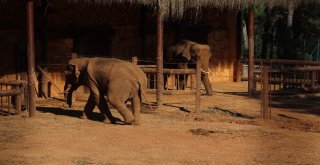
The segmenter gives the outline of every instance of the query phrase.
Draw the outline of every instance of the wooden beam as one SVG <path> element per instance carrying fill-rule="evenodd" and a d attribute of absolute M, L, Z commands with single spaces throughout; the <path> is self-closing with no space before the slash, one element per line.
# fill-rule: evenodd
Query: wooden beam
<path fill-rule="evenodd" d="M 196 64 L 196 89 L 195 104 L 195 113 L 198 114 L 200 113 L 200 109 L 201 95 L 201 88 L 200 90 L 201 86 L 201 61 L 198 57 Z"/>
<path fill-rule="evenodd" d="M 156 97 L 157 103 L 157 107 L 158 109 L 162 107 L 163 106 L 162 97 L 163 87 L 164 89 L 163 80 L 164 82 L 163 77 L 163 16 L 160 9 L 160 5 L 158 6 L 157 19 L 157 93 Z"/>
<path fill-rule="evenodd" d="M 12 96 L 21 95 L 24 91 L 24 89 L 13 89 L 9 90 L 0 90 L 0 97 L 7 96 Z"/>
<path fill-rule="evenodd" d="M 262 71 L 262 82 L 261 99 L 261 116 L 265 119 L 270 119 L 271 117 L 271 110 L 269 106 L 269 76 L 270 68 L 265 66 L 263 66 Z"/>
<path fill-rule="evenodd" d="M 168 74 L 194 74 L 196 73 L 195 69 L 163 69 L 163 73 Z M 158 72 L 156 68 L 140 68 L 146 73 L 156 73 Z"/>
<path fill-rule="evenodd" d="M 27 14 L 27 46 L 28 66 L 28 72 L 27 70 L 28 78 L 28 96 L 29 104 L 28 102 L 29 117 L 34 117 L 36 108 L 35 99 L 36 95 L 35 94 L 35 84 L 34 80 L 35 74 L 35 57 L 34 38 L 34 15 L 33 4 L 34 4 L 33 0 L 27 0 L 26 8 Z"/>
<path fill-rule="evenodd" d="M 253 6 L 250 6 L 248 10 L 249 14 L 248 36 L 249 40 L 249 54 L 248 71 L 248 80 L 249 78 L 248 85 L 248 95 L 249 97 L 253 97 L 254 95 L 254 71 L 253 73 L 254 67 L 254 10 Z"/>
<path fill-rule="evenodd" d="M 59 93 L 63 93 L 64 92 L 60 89 L 59 88 L 54 82 L 48 73 L 45 72 L 47 71 L 45 71 L 39 66 L 36 67 L 41 71 L 42 75 L 46 77 L 52 84 L 57 90 Z"/>

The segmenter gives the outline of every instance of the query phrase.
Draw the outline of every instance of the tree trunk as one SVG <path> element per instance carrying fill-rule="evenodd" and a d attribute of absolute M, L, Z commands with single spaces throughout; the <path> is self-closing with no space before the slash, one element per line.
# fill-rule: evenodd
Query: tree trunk
<path fill-rule="evenodd" d="M 286 57 L 286 59 L 294 59 L 296 58 L 292 57 L 291 48 L 292 50 L 292 28 L 293 16 L 294 10 L 293 5 L 291 2 L 288 7 L 288 11 L 287 24 L 287 28 L 286 32 L 285 39 L 284 57 Z"/>
<path fill-rule="evenodd" d="M 270 36 L 271 17 L 271 9 L 268 7 L 266 7 L 265 10 L 265 16 L 264 31 L 262 39 L 262 51 L 261 58 L 263 59 L 267 59 L 268 57 L 268 45 L 271 37 Z"/>

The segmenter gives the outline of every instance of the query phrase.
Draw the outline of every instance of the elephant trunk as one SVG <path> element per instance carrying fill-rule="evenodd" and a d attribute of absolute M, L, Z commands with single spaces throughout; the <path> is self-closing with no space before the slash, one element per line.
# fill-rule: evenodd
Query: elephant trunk
<path fill-rule="evenodd" d="M 72 85 L 70 84 L 66 84 L 64 89 L 64 93 L 63 91 L 65 97 L 66 103 L 68 106 L 68 107 L 72 107 L 72 92 L 73 94 Z"/>

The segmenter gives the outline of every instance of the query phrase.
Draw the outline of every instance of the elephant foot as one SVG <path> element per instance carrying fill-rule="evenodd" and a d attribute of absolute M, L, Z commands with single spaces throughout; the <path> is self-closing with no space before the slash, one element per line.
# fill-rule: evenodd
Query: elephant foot
<path fill-rule="evenodd" d="M 140 122 L 137 121 L 133 119 L 134 120 L 128 121 L 124 121 L 124 125 L 137 125 L 135 126 L 140 125 Z"/>
<path fill-rule="evenodd" d="M 212 91 L 211 93 L 206 93 L 207 96 L 212 96 L 213 95 Z"/>
<path fill-rule="evenodd" d="M 103 120 L 103 123 L 110 124 L 116 124 L 117 121 L 122 121 L 118 118 L 114 117 L 112 119 L 106 118 Z"/>
<path fill-rule="evenodd" d="M 78 118 L 82 119 L 87 119 L 87 116 L 85 115 L 83 115 Z"/>
<path fill-rule="evenodd" d="M 106 124 L 113 124 L 116 123 L 108 119 L 104 119 L 102 122 Z"/>
<path fill-rule="evenodd" d="M 71 108 L 73 106 L 66 103 L 64 103 L 61 105 L 65 108 Z"/>

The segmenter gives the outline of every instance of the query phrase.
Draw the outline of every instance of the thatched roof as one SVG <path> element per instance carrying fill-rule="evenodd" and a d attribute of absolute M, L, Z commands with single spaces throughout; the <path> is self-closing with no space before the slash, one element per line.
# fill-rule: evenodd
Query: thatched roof
<path fill-rule="evenodd" d="M 186 9 L 192 8 L 198 10 L 202 7 L 206 7 L 222 9 L 228 8 L 230 9 L 239 10 L 241 6 L 250 6 L 260 4 L 264 4 L 270 7 L 281 6 L 285 7 L 290 5 L 297 6 L 304 4 L 320 4 L 320 0 L 66 0 L 70 3 L 82 3 L 107 5 L 113 3 L 125 3 L 140 4 L 152 7 L 156 10 L 159 6 L 162 14 L 166 17 L 181 17 Z"/>

